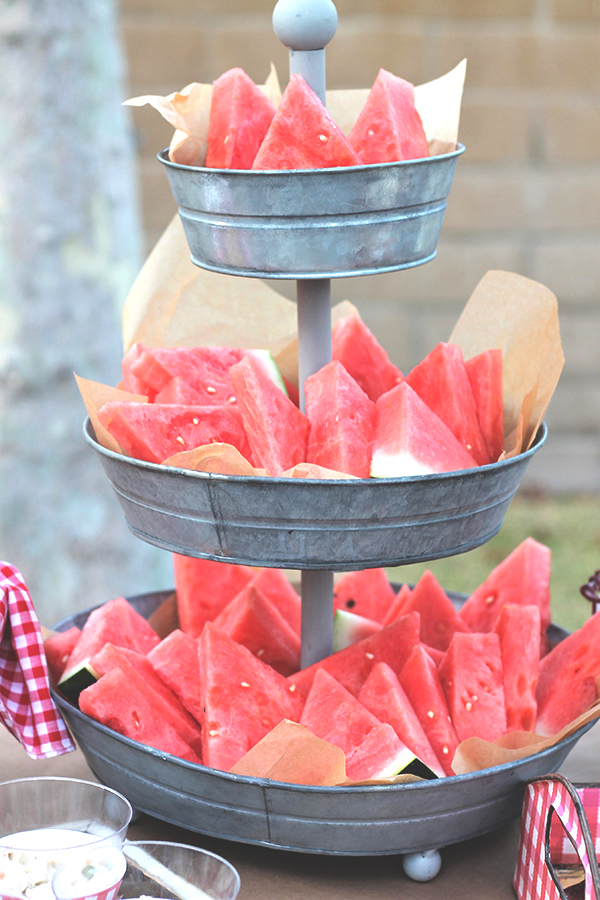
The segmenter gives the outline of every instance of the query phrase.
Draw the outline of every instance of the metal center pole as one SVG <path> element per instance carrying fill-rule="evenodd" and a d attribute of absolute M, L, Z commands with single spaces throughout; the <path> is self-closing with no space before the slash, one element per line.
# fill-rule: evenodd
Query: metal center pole
<path fill-rule="evenodd" d="M 331 0 L 278 0 L 273 15 L 273 25 L 275 33 L 281 42 L 289 48 L 290 75 L 300 74 L 324 105 L 326 88 L 325 67 L 325 47 L 335 33 L 337 25 L 337 12 Z M 304 383 L 306 379 L 331 360 L 331 285 L 329 279 L 297 280 L 297 300 L 299 363 L 299 381 L 301 410 L 305 410 Z M 303 570 L 301 576 L 302 619 L 301 628 L 301 667 L 305 668 L 331 654 L 333 643 L 333 571 Z"/>

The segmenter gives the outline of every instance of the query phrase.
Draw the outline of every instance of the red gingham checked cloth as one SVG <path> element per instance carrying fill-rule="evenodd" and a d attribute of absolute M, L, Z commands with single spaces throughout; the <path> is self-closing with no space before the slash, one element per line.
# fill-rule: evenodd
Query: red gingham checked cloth
<path fill-rule="evenodd" d="M 59 711 L 52 700 L 40 626 L 27 588 L 20 572 L 8 563 L 0 561 L 0 719 L 24 747 L 30 757 L 37 758 L 51 757 L 74 750 L 75 746 Z"/>

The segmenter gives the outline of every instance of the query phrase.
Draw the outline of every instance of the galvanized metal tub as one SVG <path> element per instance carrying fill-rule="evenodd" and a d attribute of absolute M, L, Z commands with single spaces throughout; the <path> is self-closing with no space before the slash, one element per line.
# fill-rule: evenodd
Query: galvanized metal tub
<path fill-rule="evenodd" d="M 151 464 L 114 453 L 97 444 L 90 421 L 85 421 L 84 436 L 97 453 L 120 502 L 133 534 L 166 550 L 200 558 L 273 567 L 343 571 L 386 565 L 399 565 L 459 554 L 483 544 L 500 529 L 506 512 L 530 460 L 546 440 L 547 430 L 543 423 L 531 450 L 506 461 L 459 472 L 391 479 L 364 479 L 352 481 L 223 476 Z"/>
<path fill-rule="evenodd" d="M 332 855 L 381 855 L 412 852 L 439 847 L 478 836 L 516 819 L 519 815 L 525 781 L 557 770 L 579 738 L 591 727 L 591 723 L 550 749 L 519 761 L 470 774 L 446 778 L 439 781 L 387 786 L 322 788 L 274 782 L 263 779 L 237 776 L 185 762 L 127 739 L 89 718 L 54 691 L 54 696 L 94 774 L 104 783 L 124 794 L 134 807 L 160 819 L 207 835 L 280 849 Z M 171 592 L 166 591 L 129 598 L 138 611 L 148 617 Z M 63 631 L 75 624 L 82 627 L 90 610 L 63 620 L 56 628 Z M 566 633 L 554 628 L 556 638 Z"/>
<path fill-rule="evenodd" d="M 465 151 L 459 143 L 455 151 L 423 159 L 352 167 L 286 171 L 225 170 L 185 166 L 171 162 L 165 149 L 157 157 L 165 166 L 195 264 L 224 274 L 285 279 L 323 278 L 375 274 L 419 265 L 433 259 L 458 157 Z"/>

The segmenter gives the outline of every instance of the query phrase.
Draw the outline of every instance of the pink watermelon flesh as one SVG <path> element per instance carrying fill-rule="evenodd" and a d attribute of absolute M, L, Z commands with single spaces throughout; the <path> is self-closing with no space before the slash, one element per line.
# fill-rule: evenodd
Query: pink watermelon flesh
<path fill-rule="evenodd" d="M 292 169 L 305 169 L 361 165 L 361 159 L 352 148 L 319 99 L 300 75 L 293 74 L 284 92 L 280 103 L 251 168 L 263 170 Z"/>
<path fill-rule="evenodd" d="M 383 568 L 373 568 L 343 574 L 336 583 L 334 587 L 334 610 L 343 609 L 378 622 L 382 622 L 395 600 L 394 591 Z"/>
<path fill-rule="evenodd" d="M 301 599 L 281 570 L 270 568 L 261 568 L 250 583 L 272 602 L 296 634 L 300 637 L 301 629 Z"/>
<path fill-rule="evenodd" d="M 421 725 L 415 712 L 394 671 L 385 663 L 379 663 L 373 667 L 358 696 L 359 701 L 375 716 L 382 722 L 389 723 L 401 741 L 424 763 L 441 778 L 445 773 Z"/>
<path fill-rule="evenodd" d="M 338 361 L 334 360 L 306 379 L 304 384 L 306 413 L 310 426 L 307 448 L 307 462 L 316 464 L 361 478 L 368 478 L 370 469 L 374 416 L 374 404 Z"/>
<path fill-rule="evenodd" d="M 540 619 L 539 608 L 534 605 L 504 604 L 493 629 L 500 639 L 507 722 L 507 731 L 534 731 L 537 713 L 536 690 L 539 674 L 540 640 Z"/>
<path fill-rule="evenodd" d="M 332 360 L 338 360 L 372 401 L 376 401 L 378 397 L 385 393 L 403 380 L 403 376 L 399 369 L 391 362 L 387 353 L 358 315 L 350 315 L 337 320 L 332 329 Z"/>
<path fill-rule="evenodd" d="M 156 716 L 164 719 L 172 725 L 181 737 L 199 756 L 202 750 L 200 725 L 183 706 L 177 697 L 157 674 L 146 656 L 125 648 L 118 648 L 109 642 L 89 661 L 92 667 L 101 677 L 116 668 L 120 668 L 125 675 L 131 675 L 133 670 L 143 678 L 148 696 L 152 703 Z"/>
<path fill-rule="evenodd" d="M 456 632 L 439 670 L 439 676 L 446 695 L 453 726 L 460 741 L 475 736 L 492 742 L 507 732 L 502 660 L 498 634 L 467 634 Z"/>
<path fill-rule="evenodd" d="M 445 657 L 445 653 L 436 648 L 430 646 L 422 642 L 422 645 L 425 650 L 436 666 L 438 668 Z"/>
<path fill-rule="evenodd" d="M 214 82 L 211 101 L 206 159 L 206 167 L 229 169 L 250 169 L 275 113 L 274 105 L 241 68 L 235 68 L 226 72 Z"/>
<path fill-rule="evenodd" d="M 145 655 L 161 641 L 159 637 L 144 618 L 123 598 L 119 597 L 107 602 L 102 606 L 92 611 L 85 623 L 80 637 L 69 657 L 62 678 L 68 677 L 69 673 L 81 663 L 88 660 L 108 642 L 118 647 L 126 647 Z"/>
<path fill-rule="evenodd" d="M 376 404 L 375 424 L 371 470 L 371 477 L 402 477 L 464 470 L 477 466 L 476 462 L 441 419 L 435 414 L 407 383 L 403 382 L 380 397 Z"/>
<path fill-rule="evenodd" d="M 198 649 L 196 641 L 191 638 L 179 629 L 175 629 L 166 637 L 148 654 L 147 658 L 157 674 L 179 699 L 184 707 L 198 722 L 202 723 L 203 715 L 200 696 Z"/>
<path fill-rule="evenodd" d="M 538 709 L 536 731 L 540 735 L 554 735 L 587 709 L 598 697 L 597 680 L 600 675 L 600 616 L 596 613 L 585 622 L 582 628 L 570 635 L 558 644 L 540 661 L 539 678 L 536 695 Z"/>
<path fill-rule="evenodd" d="M 229 370 L 238 400 L 244 426 L 252 452 L 254 465 L 265 468 L 273 475 L 279 475 L 297 463 L 305 461 L 309 426 L 307 418 L 270 379 L 252 356 L 247 356 Z"/>
<path fill-rule="evenodd" d="M 251 584 L 243 589 L 219 614 L 214 620 L 214 625 L 234 640 L 248 649 L 263 662 L 269 665 L 282 675 L 287 676 L 297 671 L 300 667 L 300 638 L 286 621 L 273 602 L 263 595 L 257 587 Z"/>
<path fill-rule="evenodd" d="M 110 728 L 127 737 L 161 751 L 195 763 L 201 763 L 201 759 L 181 737 L 172 725 L 163 716 L 157 716 L 153 697 L 149 696 L 144 679 L 138 673 L 115 668 L 109 672 L 80 694 L 79 701 L 81 711 Z"/>
<path fill-rule="evenodd" d="M 207 623 L 199 640 L 200 680 L 202 705 L 204 710 L 203 733 L 203 760 L 206 765 L 228 771 L 242 756 L 283 719 L 299 720 L 300 705 L 287 680 L 269 666 L 263 663 L 248 650 L 221 632 L 211 623 Z"/>
<path fill-rule="evenodd" d="M 454 606 L 433 574 L 429 570 L 425 571 L 412 591 L 410 599 L 407 604 L 406 611 L 416 610 L 421 615 L 421 641 L 433 648 L 443 651 L 447 651 L 455 631 L 470 632 L 469 628 L 459 616 Z"/>
<path fill-rule="evenodd" d="M 133 458 L 159 464 L 176 453 L 217 442 L 232 444 L 251 463 L 251 454 L 239 409 L 235 406 L 202 406 L 166 405 L 109 401 L 98 410 L 98 418 L 118 442 L 126 454 Z"/>
<path fill-rule="evenodd" d="M 176 589 L 178 614 L 181 630 L 192 638 L 198 638 L 206 622 L 214 619 L 219 613 L 255 576 L 255 570 L 249 567 L 173 554 L 174 575 Z"/>
<path fill-rule="evenodd" d="M 411 589 L 409 585 L 405 583 L 401 587 L 389 608 L 381 623 L 385 626 L 395 621 L 403 615 L 403 611 L 410 599 L 411 593 Z"/>
<path fill-rule="evenodd" d="M 300 723 L 308 728 L 315 735 L 339 747 L 347 754 L 361 743 L 372 729 L 378 726 L 381 722 L 370 712 L 330 674 L 326 670 L 318 668 L 316 672 L 301 715 Z"/>
<path fill-rule="evenodd" d="M 457 345 L 441 342 L 405 377 L 408 384 L 448 427 L 470 455 L 481 465 L 490 462 L 487 447 L 480 430 L 474 398 L 461 350 Z"/>
<path fill-rule="evenodd" d="M 485 441 L 490 462 L 496 462 L 504 449 L 503 377 L 502 356 L 502 351 L 498 349 L 490 349 L 479 354 L 464 362 L 474 398 L 480 430 Z"/>
<path fill-rule="evenodd" d="M 452 763 L 459 741 L 451 721 L 445 696 L 436 667 L 423 646 L 419 644 L 414 649 L 399 675 L 399 681 L 426 734 L 434 752 L 447 776 L 454 775 Z"/>
<path fill-rule="evenodd" d="M 536 604 L 540 611 L 542 654 L 545 650 L 547 629 L 550 624 L 550 590 L 551 552 L 549 548 L 529 537 L 524 541 L 496 567 L 492 571 L 483 584 L 478 587 L 461 608 L 459 615 L 474 632 L 491 632 L 504 603 L 515 603 L 521 605 Z"/>
<path fill-rule="evenodd" d="M 312 665 L 291 676 L 288 680 L 297 691 L 300 698 L 304 699 L 308 694 L 317 669 L 322 668 L 331 675 L 354 696 L 357 697 L 373 666 L 380 661 L 387 662 L 394 671 L 398 673 L 419 641 L 419 614 L 413 613 L 402 618 L 373 635 Z"/>
<path fill-rule="evenodd" d="M 202 393 L 193 387 L 180 376 L 172 377 L 165 387 L 156 394 L 154 402 L 158 404 L 193 405 L 202 405 L 206 397 L 207 399 L 206 405 L 225 405 L 213 403 L 214 398 L 210 394 Z"/>
<path fill-rule="evenodd" d="M 70 656 L 81 635 L 81 631 L 78 627 L 74 626 L 63 632 L 59 632 L 52 635 L 44 640 L 44 649 L 50 677 L 53 683 L 57 684 L 61 677 Z"/>
<path fill-rule="evenodd" d="M 365 164 L 370 164 L 422 158 L 430 156 L 427 140 L 421 119 L 414 104 L 414 88 L 412 84 L 381 68 L 360 114 L 347 139 Z"/>
<path fill-rule="evenodd" d="M 122 386 L 123 390 L 131 393 L 149 396 L 149 401 L 154 398 L 155 391 L 150 392 L 146 384 L 132 372 L 132 367 L 143 353 L 145 349 L 143 344 L 136 342 L 130 348 L 124 356 L 122 360 Z"/>
<path fill-rule="evenodd" d="M 392 727 L 385 723 L 380 723 L 371 730 L 360 744 L 349 751 L 346 757 L 346 773 L 348 778 L 355 782 L 360 782 L 381 779 L 393 776 L 403 771 L 414 761 L 414 755 L 401 741 Z"/>

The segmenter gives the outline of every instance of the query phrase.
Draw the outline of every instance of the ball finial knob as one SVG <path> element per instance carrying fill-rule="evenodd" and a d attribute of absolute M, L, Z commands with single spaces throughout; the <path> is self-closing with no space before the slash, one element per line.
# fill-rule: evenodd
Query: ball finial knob
<path fill-rule="evenodd" d="M 273 27 L 276 35 L 283 44 L 292 50 L 299 51 L 322 50 L 333 37 L 337 27 L 337 11 L 332 0 L 278 0 L 273 13 Z"/>

